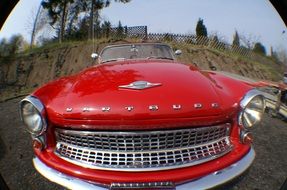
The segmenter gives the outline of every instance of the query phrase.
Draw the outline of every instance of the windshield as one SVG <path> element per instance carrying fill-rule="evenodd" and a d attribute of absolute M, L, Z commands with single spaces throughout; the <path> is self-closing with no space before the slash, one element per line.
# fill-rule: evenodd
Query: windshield
<path fill-rule="evenodd" d="M 172 49 L 167 45 L 161 44 L 125 44 L 127 45 L 122 45 L 110 46 L 106 47 L 102 52 L 100 56 L 101 57 L 101 61 L 102 63 L 112 61 L 116 61 L 128 59 L 163 59 L 174 60 Z"/>

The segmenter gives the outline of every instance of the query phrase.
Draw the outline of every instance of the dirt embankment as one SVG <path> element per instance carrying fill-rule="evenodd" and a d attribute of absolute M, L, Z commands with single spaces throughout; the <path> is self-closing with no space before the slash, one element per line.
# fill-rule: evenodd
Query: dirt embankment
<path fill-rule="evenodd" d="M 47 82 L 62 76 L 74 74 L 93 64 L 93 62 L 90 56 L 92 52 L 93 46 L 92 44 L 76 43 L 72 44 L 46 48 L 41 49 L 36 52 L 19 56 L 8 63 L 0 63 L 0 92 L 4 97 L 3 93 L 8 91 L 14 95 L 14 96 L 26 90 L 28 92 L 35 88 L 40 86 Z M 264 63 L 252 62 L 242 58 L 211 50 L 203 47 L 189 46 L 182 46 L 176 45 L 183 50 L 183 54 L 178 60 L 188 63 L 192 63 L 202 69 L 226 71 L 255 79 L 273 80 L 276 81 L 280 80 L 282 75 L 282 69 L 274 63 Z M 107 44 L 102 44 L 100 45 L 96 45 L 96 51 L 99 52 L 102 47 Z"/>
<path fill-rule="evenodd" d="M 44 49 L 38 52 L 25 55 L 15 58 L 12 62 L 3 64 L 0 65 L 0 72 L 5 76 L 1 78 L 0 84 L 5 87 L 9 86 L 13 86 L 17 88 L 32 88 L 36 87 L 61 76 L 72 74 L 81 70 L 91 65 L 91 60 L 89 55 L 91 51 L 91 47 L 87 46 L 80 45 L 76 45 L 72 46 L 66 46 L 55 48 Z"/>
<path fill-rule="evenodd" d="M 270 59 L 264 57 L 258 56 L 257 61 L 254 61 L 254 59 L 250 59 L 246 57 L 239 56 L 235 54 L 229 54 L 206 48 L 202 47 L 183 47 L 183 55 L 181 58 L 182 61 L 188 63 L 192 63 L 202 69 L 209 70 L 213 70 L 224 71 L 236 74 L 253 79 L 265 80 L 278 81 L 282 80 L 284 71 L 283 67 L 277 64 Z"/>

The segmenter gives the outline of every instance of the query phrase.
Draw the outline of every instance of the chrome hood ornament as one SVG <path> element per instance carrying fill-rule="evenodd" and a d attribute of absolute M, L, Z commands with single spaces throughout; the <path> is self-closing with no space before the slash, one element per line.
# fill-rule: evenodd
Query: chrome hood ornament
<path fill-rule="evenodd" d="M 152 83 L 145 81 L 136 81 L 134 82 L 133 82 L 127 85 L 122 85 L 118 87 L 120 88 L 131 89 L 140 90 L 154 87 L 163 85 L 160 83 Z"/>

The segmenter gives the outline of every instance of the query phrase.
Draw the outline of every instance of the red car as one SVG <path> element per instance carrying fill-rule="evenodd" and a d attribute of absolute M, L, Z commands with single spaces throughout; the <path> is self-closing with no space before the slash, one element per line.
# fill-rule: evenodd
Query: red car
<path fill-rule="evenodd" d="M 31 133 L 35 155 L 33 162 L 36 169 L 44 176 L 54 182 L 71 189 L 207 189 L 224 183 L 242 174 L 253 162 L 255 155 L 252 145 L 252 130 L 260 121 L 263 115 L 265 106 L 264 98 L 261 92 L 255 89 L 252 84 L 227 77 L 214 71 L 202 71 L 190 64 L 178 63 L 171 48 L 167 45 L 160 43 L 137 43 L 107 46 L 99 55 L 93 53 L 93 57 L 98 59 L 98 64 L 81 72 L 77 75 L 61 78 L 42 87 L 21 101 L 20 106 L 21 117 L 27 129 Z M 180 50 L 175 53 L 180 54 Z"/>

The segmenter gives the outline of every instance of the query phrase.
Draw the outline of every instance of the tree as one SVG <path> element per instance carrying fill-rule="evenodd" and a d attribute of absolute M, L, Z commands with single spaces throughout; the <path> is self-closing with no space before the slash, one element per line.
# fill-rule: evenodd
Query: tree
<path fill-rule="evenodd" d="M 165 33 L 163 37 L 163 40 L 167 42 L 170 42 L 174 40 L 173 34 L 169 33 Z"/>
<path fill-rule="evenodd" d="M 66 20 L 67 20 L 66 35 L 67 37 L 71 36 L 74 31 L 75 33 L 75 31 L 80 24 L 80 23 L 82 19 L 79 21 L 78 20 L 80 13 L 81 13 L 86 10 L 86 1 L 78 0 L 74 0 L 74 2 L 70 4 L 69 9 Z"/>
<path fill-rule="evenodd" d="M 216 34 L 212 39 L 213 42 L 218 43 L 219 41 L 218 36 Z"/>
<path fill-rule="evenodd" d="M 237 31 L 235 31 L 235 33 L 233 37 L 233 39 L 232 46 L 235 47 L 240 47 L 240 39 Z"/>
<path fill-rule="evenodd" d="M 90 0 L 88 4 L 87 5 L 91 4 L 90 5 L 89 10 L 90 10 L 89 27 L 88 38 L 90 39 L 94 38 L 94 24 L 97 23 L 95 24 L 99 25 L 99 10 L 104 8 L 105 7 L 109 6 L 110 1 L 98 0 Z"/>
<path fill-rule="evenodd" d="M 48 10 L 48 14 L 51 19 L 50 25 L 51 23 L 52 27 L 54 25 L 58 22 L 60 22 L 59 35 L 59 40 L 60 44 L 63 40 L 65 31 L 66 22 L 66 18 L 68 14 L 69 8 L 68 6 L 72 3 L 74 3 L 74 0 L 45 0 L 40 4 L 44 7 L 43 8 Z"/>
<path fill-rule="evenodd" d="M 92 39 L 94 35 L 93 33 L 94 31 L 94 25 L 95 23 L 99 23 L 99 10 L 103 9 L 104 7 L 108 7 L 110 5 L 111 1 L 112 0 L 89 0 L 87 3 L 88 8 L 90 11 L 90 20 L 89 35 L 89 39 Z M 116 2 L 127 3 L 131 1 L 132 0 L 113 0 Z"/>
<path fill-rule="evenodd" d="M 10 55 L 18 53 L 19 51 L 23 47 L 24 39 L 22 35 L 18 34 L 19 35 L 14 35 L 10 38 L 9 43 L 8 50 L 9 48 L 9 53 Z"/>
<path fill-rule="evenodd" d="M 199 19 L 196 26 L 196 36 L 203 36 L 207 37 L 207 29 L 205 25 L 203 23 L 203 19 L 199 18 Z"/>
<path fill-rule="evenodd" d="M 246 47 L 246 48 L 251 50 L 252 48 L 253 46 L 254 48 L 255 42 L 259 41 L 259 37 L 252 34 L 247 34 L 243 35 L 245 34 L 242 35 L 241 33 L 240 37 L 240 41 L 242 44 L 240 45 Z"/>
<path fill-rule="evenodd" d="M 259 42 L 255 43 L 255 44 L 253 48 L 253 51 L 257 53 L 262 55 L 266 55 L 266 50 L 264 46 Z"/>
<path fill-rule="evenodd" d="M 23 51 L 23 46 L 24 46 L 26 42 L 24 40 L 23 36 L 19 34 L 11 36 L 9 40 L 6 40 L 5 38 L 0 41 L 0 57 L 5 57 L 12 56 L 17 53 L 19 53 L 22 49 Z"/>
<path fill-rule="evenodd" d="M 122 25 L 121 21 L 119 21 L 116 32 L 116 37 L 121 39 L 122 37 L 123 39 L 124 31 L 124 27 Z"/>
<path fill-rule="evenodd" d="M 213 35 L 211 38 L 209 45 L 209 46 L 213 47 L 217 47 L 218 43 L 219 45 L 219 40 L 217 35 Z"/>
<path fill-rule="evenodd" d="M 27 22 L 25 27 L 29 34 L 31 35 L 30 40 L 30 48 L 32 48 L 34 44 L 38 34 L 45 29 L 47 31 L 48 26 L 48 22 L 47 20 L 49 19 L 46 14 L 47 12 L 43 10 L 42 5 L 40 5 L 36 11 L 36 9 L 32 9 L 31 11 L 31 15 Z"/>
<path fill-rule="evenodd" d="M 65 39 L 72 40 L 86 40 L 88 35 L 89 25 L 89 18 L 87 17 L 82 17 L 78 22 L 73 25 L 73 27 L 69 26 L 68 32 L 67 33 L 65 37 Z"/>
<path fill-rule="evenodd" d="M 104 37 L 109 38 L 111 29 L 111 23 L 108 21 L 104 21 L 101 27 L 104 35 Z"/>
<path fill-rule="evenodd" d="M 77 27 L 75 24 L 79 15 L 89 14 L 89 23 L 88 36 L 91 40 L 94 37 L 95 25 L 100 26 L 100 21 L 99 10 L 110 5 L 111 0 L 88 0 L 84 1 L 80 0 L 43 0 L 42 4 L 43 8 L 48 10 L 48 14 L 51 20 L 50 22 L 51 26 L 57 26 L 59 42 L 63 42 L 64 36 L 68 37 L 70 35 L 75 34 L 75 30 Z M 114 0 L 115 2 L 119 2 L 126 3 L 132 0 Z"/>
<path fill-rule="evenodd" d="M 272 52 L 271 57 L 274 58 L 276 62 L 280 64 L 285 64 L 283 65 L 287 66 L 287 52 L 285 48 L 283 47 L 278 47 L 280 48 L 276 48 L 276 51 L 272 50 Z"/>
<path fill-rule="evenodd" d="M 0 58 L 3 57 L 5 57 L 9 55 L 8 48 L 7 49 L 8 45 L 8 42 L 6 38 L 3 38 L 0 42 Z"/>

